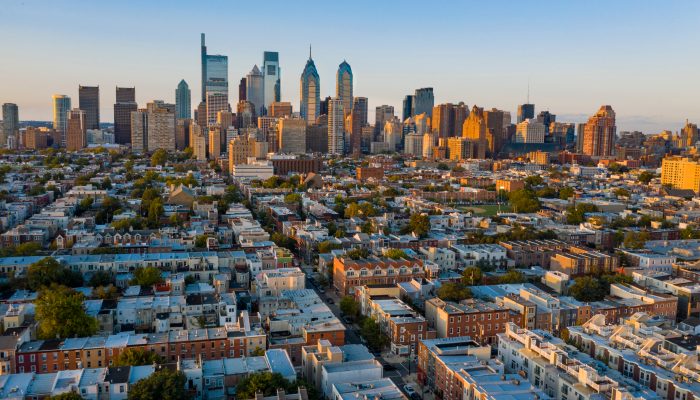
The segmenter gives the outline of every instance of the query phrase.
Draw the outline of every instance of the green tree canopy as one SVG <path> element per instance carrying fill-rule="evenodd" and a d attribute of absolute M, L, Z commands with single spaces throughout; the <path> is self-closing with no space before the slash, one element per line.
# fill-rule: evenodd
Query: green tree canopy
<path fill-rule="evenodd" d="M 53 283 L 70 287 L 80 287 L 83 283 L 83 279 L 80 273 L 71 271 L 68 267 L 61 265 L 54 257 L 46 257 L 30 265 L 27 274 L 27 282 L 30 289 L 36 291 L 45 286 L 49 286 Z"/>
<path fill-rule="evenodd" d="M 261 392 L 265 396 L 269 396 L 276 395 L 278 387 L 289 391 L 291 384 L 279 373 L 274 373 L 266 371 L 251 374 L 239 381 L 236 387 L 236 398 L 241 399 L 254 399 L 257 392 Z"/>
<path fill-rule="evenodd" d="M 146 267 L 137 268 L 133 273 L 134 278 L 129 282 L 133 285 L 147 286 L 151 286 L 162 282 L 163 280 L 160 269 L 151 265 Z"/>
<path fill-rule="evenodd" d="M 559 190 L 559 198 L 563 200 L 566 200 L 573 196 L 574 196 L 575 192 L 571 187 L 565 186 Z"/>
<path fill-rule="evenodd" d="M 318 248 L 319 255 L 320 254 L 330 253 L 331 250 L 333 250 L 341 248 L 340 244 L 329 241 L 326 241 L 319 243 Z"/>
<path fill-rule="evenodd" d="M 483 277 L 483 273 L 480 268 L 473 266 L 465 268 L 462 274 L 462 282 L 466 285 L 478 285 L 481 281 Z"/>
<path fill-rule="evenodd" d="M 379 325 L 374 319 L 370 318 L 366 318 L 361 321 L 360 327 L 360 333 L 363 338 L 367 341 L 367 345 L 371 348 L 375 350 L 380 350 L 384 347 L 389 343 L 389 339 L 382 333 Z"/>
<path fill-rule="evenodd" d="M 576 207 L 572 206 L 567 209 L 566 219 L 568 224 L 574 225 L 579 224 L 585 220 L 585 214 L 590 213 L 597 212 L 598 208 L 596 205 L 588 203 L 580 203 L 575 206 Z"/>
<path fill-rule="evenodd" d="M 42 290 L 36 302 L 36 318 L 39 324 L 36 335 L 41 339 L 79 337 L 84 337 L 94 335 L 98 327 L 97 320 L 87 315 L 83 306 L 84 295 L 74 290 L 64 286 L 54 284 Z"/>
<path fill-rule="evenodd" d="M 148 377 L 140 380 L 130 386 L 127 399 L 132 400 L 185 400 L 190 398 L 185 388 L 186 380 L 184 373 L 163 368 L 157 371 Z"/>
<path fill-rule="evenodd" d="M 650 183 L 652 179 L 653 179 L 657 176 L 652 172 L 648 171 L 644 171 L 639 174 L 637 179 L 642 183 L 646 185 Z"/>
<path fill-rule="evenodd" d="M 533 213 L 539 211 L 541 207 L 541 205 L 535 193 L 530 190 L 526 189 L 522 189 L 511 192 L 508 196 L 510 205 L 514 212 L 519 213 Z"/>
<path fill-rule="evenodd" d="M 360 306 L 358 302 L 351 296 L 344 296 L 339 303 L 339 307 L 342 313 L 345 315 L 353 317 L 358 317 L 360 313 Z"/>
<path fill-rule="evenodd" d="M 451 301 L 458 302 L 465 299 L 471 298 L 472 296 L 471 290 L 462 283 L 448 282 L 442 285 L 437 291 L 436 293 L 439 298 L 445 301 Z"/>
<path fill-rule="evenodd" d="M 166 164 L 168 156 L 167 151 L 164 149 L 157 149 L 153 154 L 151 158 L 151 166 L 155 167 L 156 166 L 163 166 Z"/>
<path fill-rule="evenodd" d="M 63 393 L 47 398 L 50 400 L 83 400 L 83 396 L 82 398 L 77 392 L 71 391 L 69 392 Z"/>
<path fill-rule="evenodd" d="M 426 238 L 431 228 L 430 219 L 428 215 L 415 213 L 409 217 L 409 221 L 408 226 L 411 232 L 421 238 Z"/>
<path fill-rule="evenodd" d="M 127 348 L 119 353 L 115 363 L 116 366 L 136 366 L 157 364 L 161 364 L 165 361 L 161 356 L 152 351 L 148 351 L 142 348 Z"/>
<path fill-rule="evenodd" d="M 405 252 L 403 250 L 399 249 L 389 249 L 383 254 L 387 257 L 393 259 L 399 259 L 406 258 L 407 256 Z"/>

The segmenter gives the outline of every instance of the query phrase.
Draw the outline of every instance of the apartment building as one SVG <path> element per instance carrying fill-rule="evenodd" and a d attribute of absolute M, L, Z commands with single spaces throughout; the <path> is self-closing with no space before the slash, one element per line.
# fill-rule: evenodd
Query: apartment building
<path fill-rule="evenodd" d="M 335 258 L 333 262 L 333 283 L 335 288 L 343 295 L 349 295 L 353 293 L 353 288 L 359 286 L 377 284 L 395 284 L 410 281 L 411 279 L 424 277 L 423 264 L 422 260 L 415 258 L 404 258 L 400 259 L 382 258 L 373 256 L 363 259 L 355 260 L 348 257 L 341 256 Z"/>

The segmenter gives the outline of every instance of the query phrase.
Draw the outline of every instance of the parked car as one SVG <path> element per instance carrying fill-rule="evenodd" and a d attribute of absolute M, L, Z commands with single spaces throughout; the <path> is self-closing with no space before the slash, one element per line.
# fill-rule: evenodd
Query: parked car
<path fill-rule="evenodd" d="M 413 398 L 414 395 L 417 395 L 417 393 L 415 389 L 410 385 L 406 384 L 408 385 L 404 385 L 403 388 L 406 393 L 409 397 Z"/>

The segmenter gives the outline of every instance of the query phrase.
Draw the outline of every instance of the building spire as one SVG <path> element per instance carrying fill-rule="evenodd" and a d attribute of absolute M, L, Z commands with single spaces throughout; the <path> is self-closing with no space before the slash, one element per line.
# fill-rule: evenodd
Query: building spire
<path fill-rule="evenodd" d="M 312 59 L 311 44 L 309 44 L 309 59 Z"/>

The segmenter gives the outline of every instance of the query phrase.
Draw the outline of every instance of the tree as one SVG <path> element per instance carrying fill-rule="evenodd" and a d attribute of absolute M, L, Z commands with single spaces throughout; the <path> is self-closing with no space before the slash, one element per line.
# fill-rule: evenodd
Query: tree
<path fill-rule="evenodd" d="M 295 204 L 301 202 L 302 198 L 300 194 L 298 193 L 288 193 L 284 198 L 284 202 L 288 204 Z"/>
<path fill-rule="evenodd" d="M 650 236 L 649 232 L 645 231 L 636 232 L 630 231 L 625 234 L 623 242 L 623 247 L 631 249 L 639 249 L 644 248 L 645 244 L 649 240 Z"/>
<path fill-rule="evenodd" d="M 266 351 L 262 348 L 258 346 L 257 345 L 251 354 L 251 356 L 257 357 L 262 356 L 264 356 Z"/>
<path fill-rule="evenodd" d="M 483 273 L 481 269 L 477 267 L 468 267 L 463 271 L 462 276 L 462 282 L 466 285 L 479 285 L 483 277 Z"/>
<path fill-rule="evenodd" d="M 465 299 L 471 298 L 472 296 L 471 290 L 461 283 L 447 282 L 442 285 L 437 291 L 436 293 L 439 298 L 445 301 L 451 301 L 458 302 Z"/>
<path fill-rule="evenodd" d="M 568 224 L 574 225 L 579 224 L 585 220 L 585 214 L 590 213 L 597 212 L 598 208 L 596 205 L 588 203 L 580 203 L 575 206 L 572 206 L 567 209 L 566 219 Z"/>
<path fill-rule="evenodd" d="M 236 398 L 243 399 L 251 399 L 255 398 L 257 392 L 261 392 L 265 396 L 269 396 L 276 395 L 278 388 L 287 390 L 290 386 L 290 382 L 285 379 L 280 373 L 273 373 L 268 371 L 251 374 L 239 381 L 236 387 Z"/>
<path fill-rule="evenodd" d="M 288 236 L 278 232 L 274 232 L 271 236 L 271 240 L 280 247 L 283 247 L 293 251 L 296 247 L 296 241 L 292 238 Z"/>
<path fill-rule="evenodd" d="M 345 253 L 345 256 L 351 259 L 356 260 L 363 259 L 369 256 L 369 252 L 367 249 L 361 248 L 353 248 Z"/>
<path fill-rule="evenodd" d="M 151 165 L 152 167 L 159 166 L 157 165 L 163 166 L 166 164 L 167 160 L 167 151 L 164 149 L 157 149 L 153 154 L 151 158 Z"/>
<path fill-rule="evenodd" d="M 571 187 L 565 186 L 559 190 L 559 198 L 563 200 L 566 200 L 573 196 L 574 196 L 575 192 L 574 191 Z"/>
<path fill-rule="evenodd" d="M 96 287 L 94 291 L 94 297 L 104 300 L 115 299 L 119 297 L 119 294 L 116 288 L 113 284 L 108 284 L 110 285 Z"/>
<path fill-rule="evenodd" d="M 134 278 L 129 282 L 133 285 L 148 286 L 152 286 L 163 281 L 161 274 L 161 270 L 159 268 L 152 266 L 145 267 L 141 267 L 134 270 L 133 274 Z"/>
<path fill-rule="evenodd" d="M 61 265 L 57 260 L 52 257 L 46 257 L 30 265 L 27 274 L 27 282 L 30 289 L 36 291 L 45 286 L 49 286 L 53 283 L 70 287 L 77 287 L 83 285 L 83 279 L 81 274 L 76 272 L 71 271 L 68 267 Z"/>
<path fill-rule="evenodd" d="M 417 236 L 421 238 L 425 238 L 430 231 L 431 227 L 429 215 L 413 213 L 409 218 L 408 226 L 411 232 L 412 232 Z"/>
<path fill-rule="evenodd" d="M 360 306 L 358 302 L 351 296 L 344 296 L 339 303 L 339 308 L 343 314 L 354 318 L 360 315 Z"/>
<path fill-rule="evenodd" d="M 507 284 L 522 283 L 526 281 L 525 277 L 521 272 L 514 269 L 510 269 L 503 275 L 498 278 L 499 284 Z"/>
<path fill-rule="evenodd" d="M 114 283 L 114 279 L 112 277 L 108 272 L 102 271 L 96 271 L 91 277 L 88 284 L 91 287 L 105 286 Z"/>
<path fill-rule="evenodd" d="M 63 393 L 47 398 L 50 400 L 83 400 L 83 396 L 82 398 L 77 392 L 71 391 L 69 392 Z"/>
<path fill-rule="evenodd" d="M 637 179 L 642 183 L 646 185 L 648 185 L 656 176 L 653 172 L 649 171 L 644 171 L 639 174 Z"/>
<path fill-rule="evenodd" d="M 614 192 L 615 196 L 620 197 L 629 197 L 630 195 L 630 193 L 627 189 L 623 188 L 617 188 Z"/>
<path fill-rule="evenodd" d="M 372 318 L 365 318 L 360 325 L 360 333 L 362 337 L 366 340 L 369 347 L 375 350 L 380 350 L 387 345 L 389 341 L 387 337 L 382 333 L 379 324 Z"/>
<path fill-rule="evenodd" d="M 146 350 L 142 348 L 127 348 L 119 353 L 115 363 L 116 366 L 137 366 L 157 364 L 162 364 L 165 360 L 159 355 L 154 352 Z"/>
<path fill-rule="evenodd" d="M 194 245 L 197 248 L 202 248 L 206 247 L 206 245 L 208 237 L 207 235 L 199 235 L 195 238 Z"/>
<path fill-rule="evenodd" d="M 541 207 L 539 200 L 536 196 L 531 190 L 525 189 L 522 189 L 511 192 L 508 196 L 511 208 L 517 213 L 533 213 L 539 211 Z"/>
<path fill-rule="evenodd" d="M 159 197 L 150 203 L 148 211 L 148 215 L 147 220 L 149 227 L 154 228 L 159 227 L 160 223 L 160 217 L 164 214 L 164 209 L 162 201 Z"/>
<path fill-rule="evenodd" d="M 398 259 L 406 258 L 407 256 L 405 252 L 403 250 L 399 249 L 388 249 L 384 254 L 386 257 L 397 260 Z"/>
<path fill-rule="evenodd" d="M 338 249 L 342 247 L 340 244 L 333 242 L 329 241 L 326 241 L 319 243 L 318 248 L 319 255 L 320 254 L 330 253 L 332 249 L 333 250 Z"/>
<path fill-rule="evenodd" d="M 15 256 L 33 256 L 37 254 L 42 248 L 40 244 L 36 242 L 28 242 L 18 245 L 15 249 Z"/>
<path fill-rule="evenodd" d="M 98 324 L 96 319 L 87 315 L 83 306 L 84 296 L 80 293 L 61 285 L 54 284 L 42 290 L 36 302 L 36 318 L 39 323 L 37 331 L 37 336 L 42 339 L 78 337 L 93 336 L 97 330 Z"/>
<path fill-rule="evenodd" d="M 127 399 L 132 400 L 185 400 L 189 398 L 188 394 L 185 387 L 186 378 L 183 372 L 163 368 L 158 370 L 148 377 L 140 380 L 130 386 Z"/>
<path fill-rule="evenodd" d="M 599 301 L 603 299 L 607 293 L 601 284 L 600 281 L 593 277 L 589 276 L 584 276 L 575 279 L 573 284 L 569 289 L 569 294 L 579 301 L 589 302 L 594 301 Z"/>
<path fill-rule="evenodd" d="M 525 184 L 530 187 L 535 186 L 539 186 L 543 184 L 544 182 L 543 178 L 539 175 L 532 175 L 525 178 Z"/>

